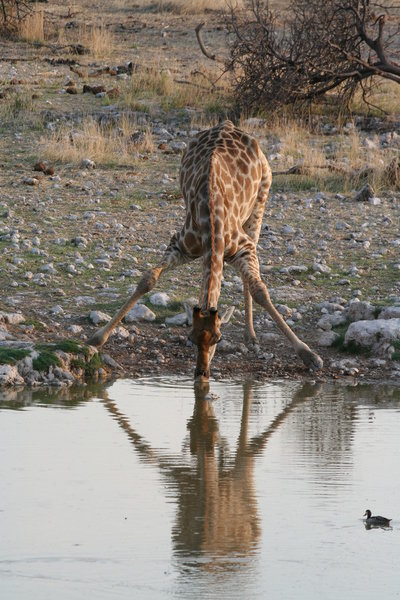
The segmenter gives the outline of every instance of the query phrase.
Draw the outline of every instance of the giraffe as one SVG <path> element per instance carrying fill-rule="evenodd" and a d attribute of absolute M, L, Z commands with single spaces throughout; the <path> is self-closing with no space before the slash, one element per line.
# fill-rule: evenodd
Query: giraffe
<path fill-rule="evenodd" d="M 195 379 L 208 381 L 210 373 L 210 365 L 218 342 L 221 338 L 221 325 L 228 320 L 233 311 L 233 306 L 228 313 L 220 316 L 217 309 L 221 286 L 224 262 L 233 266 L 241 276 L 243 283 L 245 314 L 245 341 L 250 342 L 257 340 L 253 325 L 253 300 L 263 307 L 292 345 L 296 353 L 311 370 L 323 368 L 322 359 L 297 337 L 272 304 L 267 287 L 261 278 L 256 248 L 260 232 L 265 204 L 271 183 L 271 171 L 266 158 L 255 139 L 239 129 L 228 120 L 199 134 L 189 143 L 182 159 L 180 174 L 180 183 L 186 206 L 186 217 L 182 229 L 173 235 L 159 264 L 145 273 L 131 296 L 109 322 L 94 334 L 88 344 L 101 347 L 107 340 L 113 329 L 141 297 L 153 289 L 161 274 L 192 260 L 202 257 L 202 275 L 199 305 L 193 308 L 193 325 L 189 338 L 197 348 Z"/>

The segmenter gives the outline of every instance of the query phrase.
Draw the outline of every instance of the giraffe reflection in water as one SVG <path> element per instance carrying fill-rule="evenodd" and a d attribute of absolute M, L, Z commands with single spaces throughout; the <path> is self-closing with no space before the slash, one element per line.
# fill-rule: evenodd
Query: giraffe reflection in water
<path fill-rule="evenodd" d="M 261 532 L 254 482 L 254 466 L 256 457 L 263 452 L 270 437 L 298 406 L 317 394 L 319 386 L 307 383 L 296 391 L 291 400 L 272 421 L 263 432 L 249 439 L 248 431 L 252 396 L 252 382 L 246 382 L 243 386 L 243 403 L 240 428 L 235 451 L 231 453 L 225 439 L 220 436 L 218 422 L 215 416 L 213 402 L 209 400 L 209 383 L 196 382 L 194 386 L 195 403 L 193 413 L 188 423 L 190 451 L 194 460 L 192 466 L 188 466 L 185 460 L 169 456 L 154 448 L 139 434 L 112 400 L 104 398 L 103 403 L 128 436 L 142 460 L 157 467 L 175 490 L 178 504 L 176 519 L 172 534 L 175 553 L 188 558 L 202 555 L 206 560 L 201 563 L 202 568 L 213 569 L 213 558 L 217 557 L 226 559 L 224 566 L 229 568 L 230 560 L 251 556 L 257 549 Z M 217 568 L 221 568 L 220 560 Z"/>

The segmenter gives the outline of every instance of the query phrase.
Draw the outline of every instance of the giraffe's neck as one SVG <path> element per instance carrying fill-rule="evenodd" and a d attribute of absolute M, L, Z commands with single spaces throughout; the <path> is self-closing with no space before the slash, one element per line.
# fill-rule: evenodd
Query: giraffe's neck
<path fill-rule="evenodd" d="M 202 224 L 203 264 L 203 272 L 200 305 L 203 311 L 207 310 L 212 307 L 217 308 L 220 293 L 223 270 L 224 252 L 224 210 L 223 199 L 215 183 L 215 176 L 213 162 L 212 158 L 210 167 L 207 198 L 203 200 L 208 203 L 208 210 L 203 211 L 205 216 Z"/>

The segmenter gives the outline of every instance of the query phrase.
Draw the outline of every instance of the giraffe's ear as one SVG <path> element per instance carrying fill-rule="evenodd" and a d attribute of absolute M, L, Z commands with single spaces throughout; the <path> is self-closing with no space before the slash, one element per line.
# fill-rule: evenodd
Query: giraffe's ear
<path fill-rule="evenodd" d="M 234 312 L 235 308 L 234 306 L 231 306 L 222 313 L 220 320 L 221 320 L 221 324 L 225 324 L 228 323 L 232 316 Z"/>

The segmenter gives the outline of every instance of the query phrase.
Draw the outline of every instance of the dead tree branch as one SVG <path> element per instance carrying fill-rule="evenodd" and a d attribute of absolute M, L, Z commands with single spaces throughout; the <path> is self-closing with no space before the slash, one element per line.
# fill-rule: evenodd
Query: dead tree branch
<path fill-rule="evenodd" d="M 203 21 L 202 23 L 198 24 L 195 29 L 196 36 L 200 49 L 204 56 L 205 56 L 209 59 L 217 62 L 225 64 L 225 60 L 215 54 L 210 53 L 205 46 L 202 35 L 202 31 L 201 31 L 205 24 Z"/>

